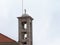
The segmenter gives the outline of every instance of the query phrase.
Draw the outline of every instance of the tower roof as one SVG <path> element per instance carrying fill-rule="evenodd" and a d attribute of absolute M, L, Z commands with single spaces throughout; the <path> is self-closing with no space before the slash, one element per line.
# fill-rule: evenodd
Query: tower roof
<path fill-rule="evenodd" d="M 26 9 L 25 8 L 25 13 L 21 15 L 23 16 L 19 17 L 18 18 L 18 19 L 25 18 L 29 18 L 33 20 L 33 19 L 30 15 L 26 13 Z"/>
<path fill-rule="evenodd" d="M 26 17 L 30 15 L 24 13 L 23 15 L 22 13 L 22 17 Z"/>
<path fill-rule="evenodd" d="M 0 33 L 0 42 L 16 42 L 16 41 Z"/>
<path fill-rule="evenodd" d="M 22 16 L 16 18 L 20 19 L 25 18 L 29 18 L 33 20 L 33 18 L 27 14 L 22 14 Z"/>

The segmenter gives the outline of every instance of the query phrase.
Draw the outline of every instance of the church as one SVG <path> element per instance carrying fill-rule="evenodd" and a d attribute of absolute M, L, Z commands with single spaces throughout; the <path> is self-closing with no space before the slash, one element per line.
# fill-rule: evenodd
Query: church
<path fill-rule="evenodd" d="M 18 42 L 12 39 L 5 35 L 0 33 L 0 45 L 32 45 L 33 44 L 32 35 L 32 24 L 33 18 L 26 13 L 26 9 L 24 14 L 21 15 L 23 16 L 17 17 L 18 21 L 18 36 L 19 34 L 18 38 Z"/>

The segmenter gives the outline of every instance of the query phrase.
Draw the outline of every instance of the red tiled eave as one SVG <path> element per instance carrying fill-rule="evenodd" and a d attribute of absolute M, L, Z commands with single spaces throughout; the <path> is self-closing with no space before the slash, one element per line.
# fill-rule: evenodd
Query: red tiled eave
<path fill-rule="evenodd" d="M 0 42 L 16 42 L 16 41 L 0 33 Z"/>

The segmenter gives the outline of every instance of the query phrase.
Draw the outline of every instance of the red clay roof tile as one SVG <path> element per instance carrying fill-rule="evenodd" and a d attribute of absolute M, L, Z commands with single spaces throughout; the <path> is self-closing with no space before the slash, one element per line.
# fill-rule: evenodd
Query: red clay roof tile
<path fill-rule="evenodd" d="M 0 42 L 16 42 L 16 41 L 0 33 Z"/>

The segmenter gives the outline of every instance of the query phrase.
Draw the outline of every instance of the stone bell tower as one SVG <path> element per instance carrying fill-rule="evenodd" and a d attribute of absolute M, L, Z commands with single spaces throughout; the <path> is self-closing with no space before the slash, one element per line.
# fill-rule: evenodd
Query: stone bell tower
<path fill-rule="evenodd" d="M 32 22 L 33 18 L 27 14 L 26 13 L 26 9 L 24 15 L 23 13 L 21 17 L 18 17 L 18 23 L 19 27 L 18 25 L 19 31 L 18 30 L 19 33 L 19 45 L 32 45 Z"/>

